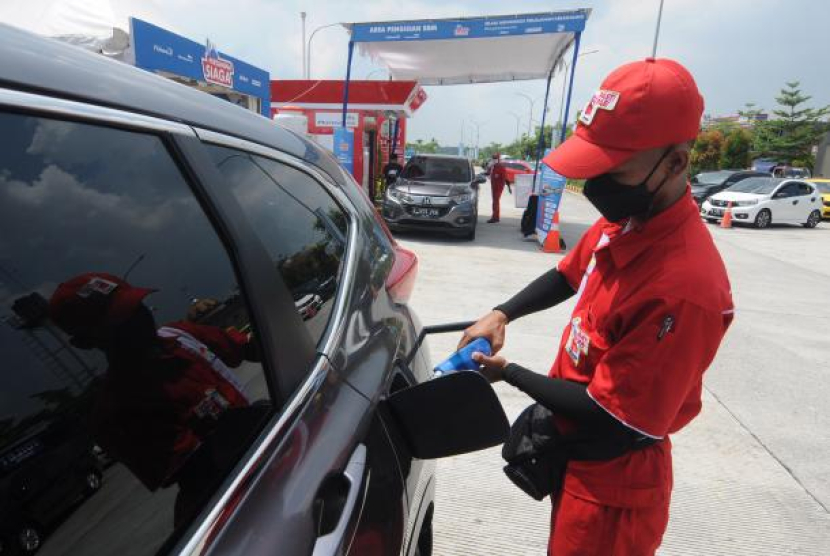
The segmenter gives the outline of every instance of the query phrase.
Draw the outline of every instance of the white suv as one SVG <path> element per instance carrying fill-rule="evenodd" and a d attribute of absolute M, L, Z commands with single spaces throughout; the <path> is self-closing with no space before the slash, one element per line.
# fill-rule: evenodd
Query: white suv
<path fill-rule="evenodd" d="M 772 223 L 800 224 L 808 228 L 814 228 L 821 220 L 821 196 L 811 184 L 799 180 L 768 177 L 752 177 L 741 181 L 728 189 L 715 195 L 704 201 L 701 207 L 701 214 L 709 223 L 721 220 L 730 202 L 735 223 L 749 223 L 758 228 L 766 228 Z"/>

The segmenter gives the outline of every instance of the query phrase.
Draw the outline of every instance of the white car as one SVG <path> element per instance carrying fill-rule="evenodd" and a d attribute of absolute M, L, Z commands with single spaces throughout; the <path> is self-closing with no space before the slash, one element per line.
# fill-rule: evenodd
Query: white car
<path fill-rule="evenodd" d="M 752 177 L 743 180 L 726 190 L 716 194 L 704 201 L 701 207 L 701 216 L 711 223 L 721 220 L 728 205 L 732 204 L 733 223 L 744 223 L 751 224 L 758 228 L 766 228 L 772 223 L 800 224 L 808 228 L 814 228 L 821 220 L 822 197 L 813 185 L 800 180 L 769 177 Z"/>

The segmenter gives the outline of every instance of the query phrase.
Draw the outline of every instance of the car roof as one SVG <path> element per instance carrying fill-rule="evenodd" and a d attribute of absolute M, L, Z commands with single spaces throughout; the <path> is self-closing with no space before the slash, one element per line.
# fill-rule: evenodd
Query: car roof
<path fill-rule="evenodd" d="M 0 50 L 3 62 L 0 66 L 0 87 L 38 93 L 147 115 L 228 134 L 286 152 L 320 167 L 333 176 L 338 176 L 336 164 L 319 146 L 279 126 L 269 119 L 206 93 L 132 66 L 57 40 L 41 37 L 8 25 L 0 24 Z"/>
<path fill-rule="evenodd" d="M 434 153 L 417 153 L 411 157 L 410 156 L 410 160 L 414 158 L 437 158 L 449 160 L 456 160 L 468 162 L 471 161 L 467 158 L 462 156 Z"/>

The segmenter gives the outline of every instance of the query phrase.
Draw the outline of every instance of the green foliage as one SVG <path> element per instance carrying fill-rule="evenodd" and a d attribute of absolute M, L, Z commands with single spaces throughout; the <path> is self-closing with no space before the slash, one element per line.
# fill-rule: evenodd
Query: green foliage
<path fill-rule="evenodd" d="M 708 170 L 714 170 L 719 168 L 724 140 L 724 135 L 722 131 L 714 129 L 702 131 L 698 136 L 691 153 L 690 161 L 692 174 Z"/>
<path fill-rule="evenodd" d="M 736 127 L 728 132 L 725 136 L 721 149 L 719 163 L 719 168 L 732 169 L 742 169 L 750 167 L 750 153 L 752 142 L 752 134 L 747 130 Z"/>
<path fill-rule="evenodd" d="M 414 149 L 416 153 L 423 153 L 434 154 L 438 152 L 440 146 L 435 138 L 431 138 L 429 142 L 425 142 L 422 138 L 417 140 L 413 143 L 407 143 L 406 147 Z"/>
<path fill-rule="evenodd" d="M 812 97 L 803 94 L 799 88 L 800 82 L 786 82 L 786 88 L 782 89 L 780 95 L 776 98 L 779 108 L 772 111 L 778 118 L 756 124 L 753 145 L 754 155 L 773 158 L 783 163 L 812 168 L 814 162 L 812 148 L 819 143 L 828 129 L 828 124 L 824 119 L 830 112 L 830 106 L 815 109 L 804 106 Z"/>

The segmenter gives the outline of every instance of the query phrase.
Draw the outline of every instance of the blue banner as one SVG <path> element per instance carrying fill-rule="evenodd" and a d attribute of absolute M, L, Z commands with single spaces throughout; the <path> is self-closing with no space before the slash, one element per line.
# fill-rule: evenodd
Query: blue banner
<path fill-rule="evenodd" d="M 571 33 L 583 31 L 588 15 L 584 10 L 564 12 L 555 12 L 496 17 L 471 18 L 450 20 L 423 20 L 365 23 L 352 24 L 352 42 L 412 41 L 487 38 L 495 37 L 553 33 Z"/>
<path fill-rule="evenodd" d="M 261 99 L 261 114 L 270 118 L 270 76 L 268 72 L 220 52 L 209 42 L 201 44 L 139 19 L 131 17 L 131 28 L 136 67 L 152 71 L 162 71 L 223 87 L 229 90 Z"/>
<path fill-rule="evenodd" d="M 354 130 L 347 128 L 339 127 L 333 129 L 333 149 L 335 156 L 338 161 L 350 174 L 354 175 Z"/>
<path fill-rule="evenodd" d="M 536 230 L 540 243 L 544 244 L 544 238 L 551 229 L 553 220 L 553 216 L 559 209 L 563 193 L 566 183 L 566 178 L 556 172 L 543 161 L 540 165 L 539 183 L 537 185 L 539 189 L 538 194 L 538 204 L 536 222 Z M 551 149 L 546 149 L 545 156 L 549 153 Z"/>

